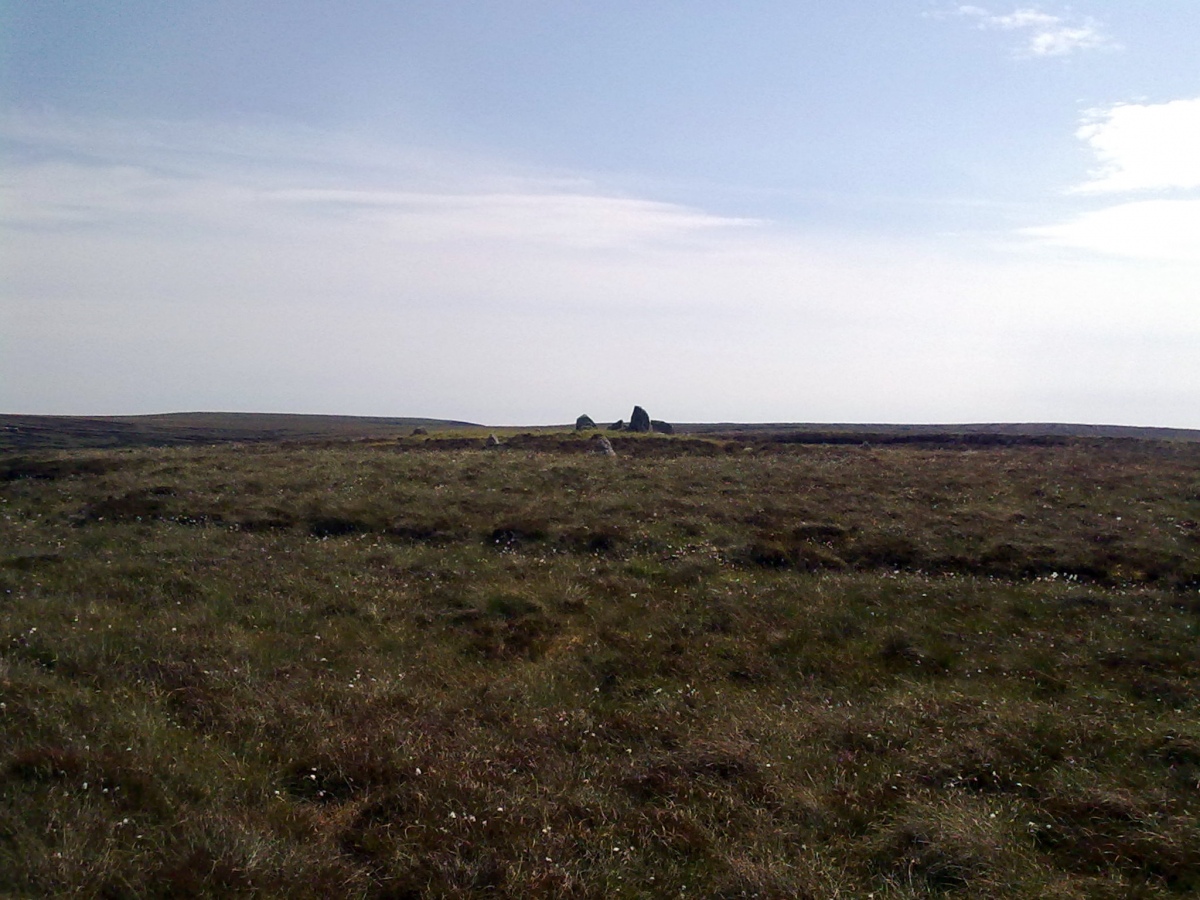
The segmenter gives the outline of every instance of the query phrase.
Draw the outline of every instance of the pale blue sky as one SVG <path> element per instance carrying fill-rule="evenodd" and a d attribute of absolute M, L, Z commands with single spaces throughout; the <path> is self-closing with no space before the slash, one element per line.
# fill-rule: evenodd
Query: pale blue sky
<path fill-rule="evenodd" d="M 1021 5 L 896 2 L 231 2 L 8 2 L 0 3 L 0 411 L 98 414 L 208 409 L 442 416 L 501 424 L 569 421 L 582 412 L 615 419 L 637 401 L 665 419 L 768 421 L 1077 421 L 1200 427 L 1200 8 L 1188 0 Z"/>

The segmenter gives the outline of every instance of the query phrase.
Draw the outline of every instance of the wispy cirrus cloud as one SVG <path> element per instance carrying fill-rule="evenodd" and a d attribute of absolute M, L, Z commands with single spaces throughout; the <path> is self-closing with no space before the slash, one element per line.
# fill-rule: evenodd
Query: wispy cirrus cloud
<path fill-rule="evenodd" d="M 383 191 L 303 188 L 273 192 L 265 196 L 273 202 L 317 214 L 351 213 L 388 224 L 393 234 L 412 241 L 427 242 L 454 239 L 480 239 L 548 244 L 578 248 L 619 248 L 702 237 L 705 233 L 729 235 L 733 229 L 760 224 L 757 220 L 719 216 L 676 204 L 591 192 L 534 191 L 446 192 Z"/>
<path fill-rule="evenodd" d="M 1024 7 L 1005 14 L 996 14 L 986 8 L 972 5 L 960 5 L 950 15 L 974 20 L 980 29 L 1019 33 L 1023 40 L 1018 50 L 1019 55 L 1033 57 L 1059 57 L 1069 55 L 1078 51 L 1100 49 L 1118 49 L 1118 43 L 1105 32 L 1102 25 L 1091 17 L 1078 18 L 1055 15 L 1036 8 Z"/>
<path fill-rule="evenodd" d="M 380 149 L 340 144 L 326 136 L 284 135 L 253 129 L 210 129 L 178 123 L 117 127 L 119 123 L 41 120 L 34 117 L 0 116 L 0 137 L 15 149 L 0 176 L 0 225 L 11 228 L 60 229 L 166 228 L 175 233 L 226 230 L 278 233 L 304 227 L 366 231 L 416 245 L 480 240 L 564 248 L 627 249 L 730 236 L 763 223 L 600 189 L 586 180 L 498 171 L 459 159 L 440 159 L 412 150 L 387 157 Z"/>

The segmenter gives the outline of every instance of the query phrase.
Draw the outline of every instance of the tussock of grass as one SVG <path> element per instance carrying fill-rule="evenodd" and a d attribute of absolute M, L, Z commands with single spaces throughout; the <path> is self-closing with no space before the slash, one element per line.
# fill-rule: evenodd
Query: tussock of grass
<path fill-rule="evenodd" d="M 1200 449 L 1130 441 L 956 449 L 835 447 L 614 435 L 618 459 L 599 458 L 575 435 L 508 434 L 503 450 L 482 452 L 478 439 L 434 436 L 351 446 L 170 449 L 27 455 L 0 465 L 0 893 L 22 896 L 312 896 L 1181 897 L 1200 891 L 1200 731 L 1196 728 L 1200 662 Z"/>

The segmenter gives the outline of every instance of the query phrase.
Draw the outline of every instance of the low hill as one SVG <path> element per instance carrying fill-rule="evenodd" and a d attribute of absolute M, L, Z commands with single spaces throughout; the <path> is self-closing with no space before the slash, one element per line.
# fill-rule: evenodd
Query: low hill
<path fill-rule="evenodd" d="M 344 440 L 393 437 L 410 433 L 415 426 L 441 430 L 476 426 L 470 423 L 426 418 L 253 413 L 194 412 L 155 415 L 82 417 L 74 416 L 0 415 L 0 451 L 169 445 L 294 440 Z"/>
<path fill-rule="evenodd" d="M 764 423 L 696 423 L 674 425 L 675 433 L 779 440 L 796 443 L 898 443 L 940 441 L 959 439 L 968 442 L 988 443 L 987 438 L 1011 439 L 997 442 L 1023 442 L 1030 439 L 1081 438 L 1132 438 L 1139 439 L 1200 441 L 1200 430 L 1173 428 L 1059 423 L 894 424 Z"/>

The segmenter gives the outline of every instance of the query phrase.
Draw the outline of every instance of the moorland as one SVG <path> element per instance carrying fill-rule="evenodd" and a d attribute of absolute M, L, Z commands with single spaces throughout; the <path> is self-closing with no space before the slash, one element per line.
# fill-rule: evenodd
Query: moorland
<path fill-rule="evenodd" d="M 173 445 L 70 449 L 67 438 L 0 455 L 0 894 L 15 896 L 156 897 L 834 897 L 1177 898 L 1200 893 L 1200 443 L 1058 434 L 855 440 L 752 430 L 610 437 L 617 457 L 597 455 L 590 435 L 550 430 L 504 433 L 500 449 L 482 450 L 482 433 L 460 425 L 414 437 L 407 419 L 388 432 L 209 444 L 194 436 Z"/>
<path fill-rule="evenodd" d="M 60 449 L 211 445 L 217 443 L 261 443 L 372 440 L 410 436 L 415 428 L 465 434 L 488 433 L 481 424 L 460 421 L 425 418 L 263 413 L 196 412 L 130 416 L 0 415 L 0 453 Z M 866 424 L 761 423 L 749 424 L 719 423 L 673 424 L 676 433 L 790 442 L 829 443 L 962 443 L 989 444 L 1053 442 L 1065 437 L 1108 437 L 1200 441 L 1200 430 L 1069 424 L 876 425 Z M 561 431 L 567 426 L 547 426 L 532 431 Z M 500 432 L 529 433 L 529 428 L 506 428 Z"/>

